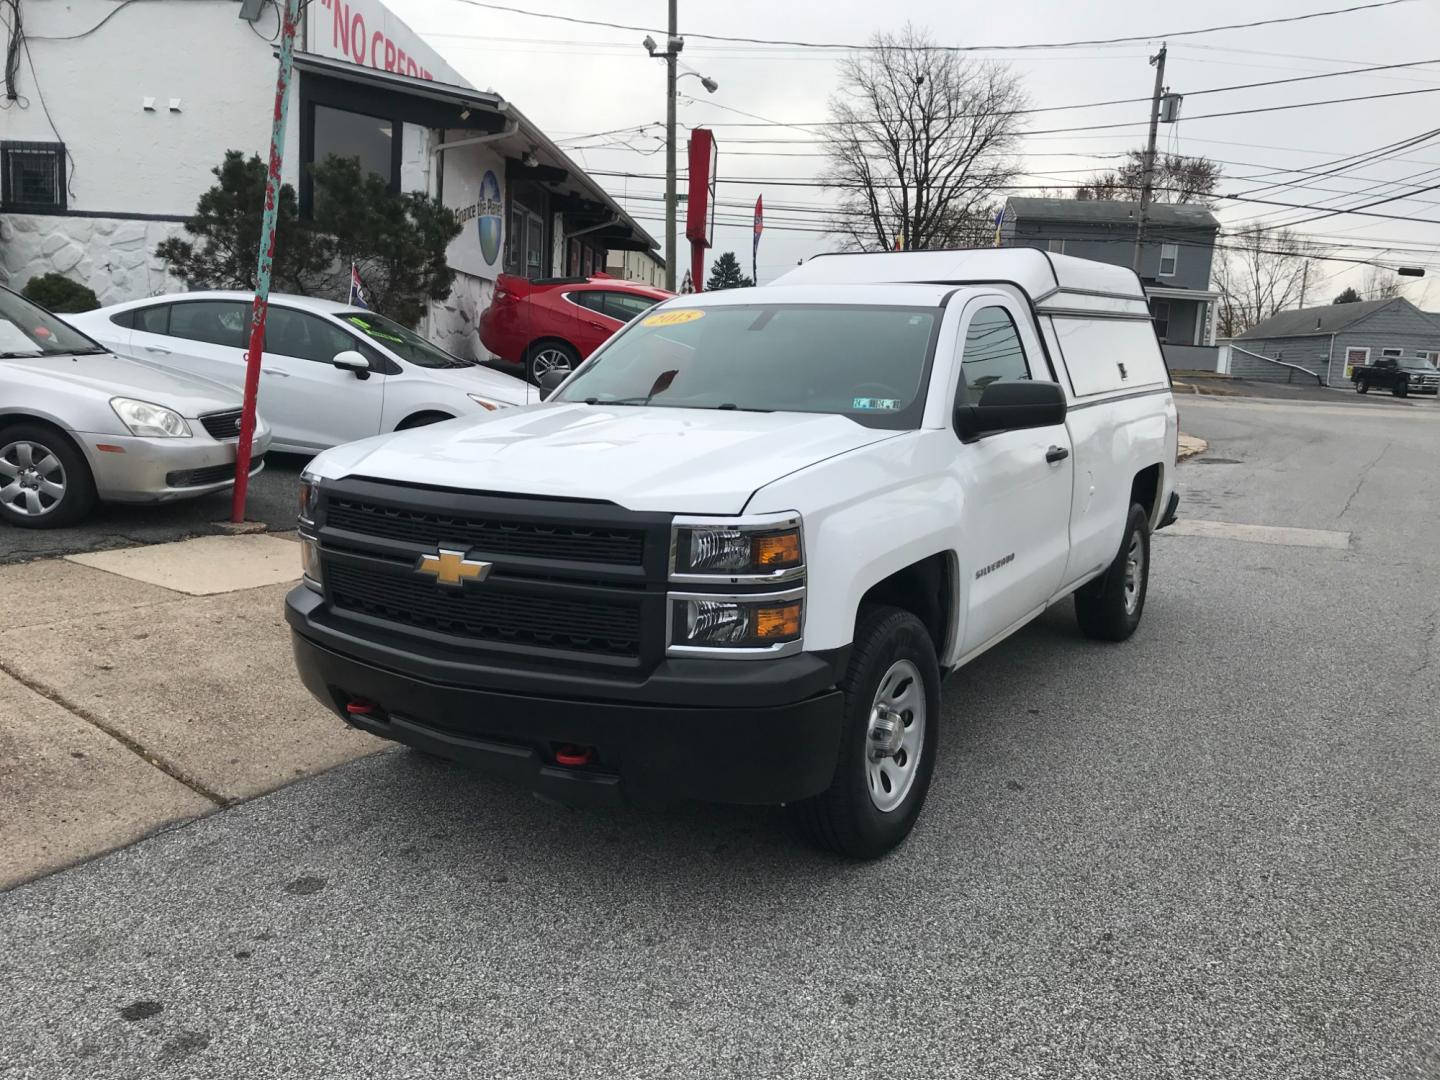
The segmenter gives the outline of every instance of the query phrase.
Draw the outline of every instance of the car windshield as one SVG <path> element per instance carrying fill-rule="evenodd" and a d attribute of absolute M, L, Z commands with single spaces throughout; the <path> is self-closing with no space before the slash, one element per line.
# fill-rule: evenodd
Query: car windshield
<path fill-rule="evenodd" d="M 0 289 L 0 357 L 16 357 L 102 353 L 108 351 L 75 329 L 18 294 Z"/>
<path fill-rule="evenodd" d="M 635 321 L 596 354 L 552 400 L 604 404 L 840 414 L 871 427 L 908 430 L 919 426 L 940 312 L 939 308 L 789 304 L 749 304 L 732 306 L 664 307 Z"/>
<path fill-rule="evenodd" d="M 367 310 L 347 310 L 337 313 L 337 317 L 367 337 L 407 361 L 426 368 L 461 368 L 474 366 L 474 362 L 464 359 L 437 347 L 413 331 L 390 319 Z"/>
<path fill-rule="evenodd" d="M 1424 359 L 1418 358 L 1406 357 L 1399 361 L 1402 367 L 1408 370 L 1415 370 L 1430 373 L 1434 373 L 1437 369 Z"/>

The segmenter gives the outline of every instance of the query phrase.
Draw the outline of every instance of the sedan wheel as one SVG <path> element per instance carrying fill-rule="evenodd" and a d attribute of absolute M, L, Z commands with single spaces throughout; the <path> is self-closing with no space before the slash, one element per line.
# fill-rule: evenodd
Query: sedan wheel
<path fill-rule="evenodd" d="M 0 435 L 0 519 L 21 527 L 46 528 L 68 525 L 87 513 L 94 497 L 92 480 L 84 460 L 64 438 L 40 428 L 26 425 L 8 429 Z"/>
<path fill-rule="evenodd" d="M 527 366 L 530 380 L 537 385 L 542 377 L 551 372 L 562 372 L 567 375 L 573 370 L 578 360 L 578 356 L 570 346 L 561 342 L 546 342 L 532 347 Z"/>

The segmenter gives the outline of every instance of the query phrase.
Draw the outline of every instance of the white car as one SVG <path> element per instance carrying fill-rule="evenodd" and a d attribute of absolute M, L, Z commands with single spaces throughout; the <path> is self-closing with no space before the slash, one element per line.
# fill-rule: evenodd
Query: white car
<path fill-rule="evenodd" d="M 1081 631 L 1118 642 L 1138 629 L 1146 601 L 1151 534 L 1176 514 L 1177 409 L 1141 282 L 1132 271 L 1027 248 L 817 256 L 771 285 L 677 296 L 635 319 L 591 355 L 540 407 L 359 442 L 318 455 L 301 479 L 302 582 L 286 601 L 300 676 L 318 699 L 354 726 L 573 801 L 695 799 L 790 806 L 816 842 L 855 857 L 876 857 L 904 839 L 923 804 L 942 731 L 964 721 L 964 699 L 940 716 L 941 678 L 1071 596 Z M 1065 674 L 1000 663 L 986 677 L 1058 684 Z"/>
<path fill-rule="evenodd" d="M 465 416 L 474 416 L 537 399 L 535 390 L 521 380 L 447 353 L 407 328 L 374 312 L 327 300 L 277 294 L 270 299 L 258 405 L 273 428 L 273 449 L 306 454 L 369 436 Z M 210 291 L 161 296 L 116 305 L 70 317 L 77 327 L 116 352 L 182 373 L 204 377 L 243 390 L 252 295 L 237 291 Z"/>

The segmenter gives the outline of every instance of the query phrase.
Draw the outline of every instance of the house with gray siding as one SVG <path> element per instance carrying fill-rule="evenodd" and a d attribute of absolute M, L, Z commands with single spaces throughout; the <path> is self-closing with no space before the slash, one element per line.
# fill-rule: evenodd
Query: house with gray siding
<path fill-rule="evenodd" d="M 1147 211 L 1146 237 L 1138 271 L 1151 308 L 1152 318 L 1170 369 L 1216 371 L 1218 352 L 1214 345 L 1213 322 L 1219 294 L 1210 288 L 1211 270 L 1219 222 L 1207 208 L 1190 204 L 1152 204 Z M 1013 197 L 1008 199 L 1000 236 L 1003 245 L 1033 247 L 1115 265 L 1132 267 L 1139 210 L 1137 201 Z"/>
<path fill-rule="evenodd" d="M 1440 315 L 1424 312 L 1403 297 L 1285 310 L 1250 328 L 1230 342 L 1228 371 L 1231 375 L 1267 381 L 1292 382 L 1310 375 L 1329 386 L 1348 386 L 1353 366 L 1372 363 L 1383 356 L 1423 358 L 1433 364 L 1440 362 Z"/>

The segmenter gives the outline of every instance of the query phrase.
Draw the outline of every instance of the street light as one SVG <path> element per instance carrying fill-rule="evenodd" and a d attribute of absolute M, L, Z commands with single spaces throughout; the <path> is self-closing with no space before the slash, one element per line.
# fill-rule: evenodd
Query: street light
<path fill-rule="evenodd" d="M 677 14 L 678 0 L 669 0 L 666 50 L 662 52 L 653 38 L 648 33 L 641 43 L 651 58 L 665 60 L 667 68 L 666 157 L 666 195 L 665 218 L 666 240 L 666 288 L 672 292 L 676 290 L 677 270 L 676 249 L 677 245 L 676 108 L 677 62 L 679 53 L 684 49 L 684 39 L 677 32 Z M 708 93 L 716 93 L 718 82 L 697 72 L 685 72 L 697 76 Z"/>

